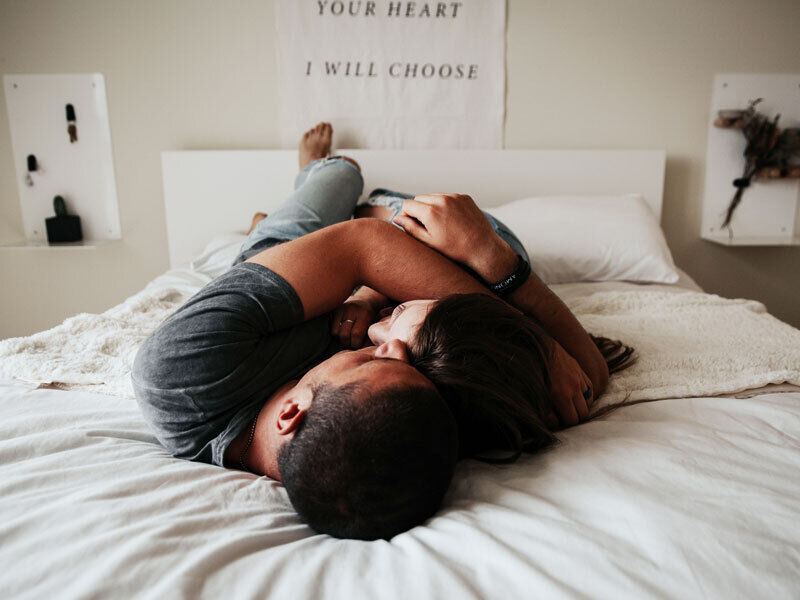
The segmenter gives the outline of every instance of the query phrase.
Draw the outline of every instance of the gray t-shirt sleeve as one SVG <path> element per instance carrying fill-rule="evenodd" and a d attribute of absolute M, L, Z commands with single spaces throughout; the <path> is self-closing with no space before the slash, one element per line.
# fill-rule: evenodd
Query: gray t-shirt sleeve
<path fill-rule="evenodd" d="M 175 456 L 222 465 L 227 446 L 255 416 L 269 396 L 283 383 L 304 373 L 326 353 L 331 340 L 327 316 L 303 322 L 303 307 L 299 297 L 287 281 L 269 269 L 253 263 L 241 263 L 208 284 L 161 324 L 139 349 L 132 371 L 133 386 L 143 414 L 163 445 Z"/>

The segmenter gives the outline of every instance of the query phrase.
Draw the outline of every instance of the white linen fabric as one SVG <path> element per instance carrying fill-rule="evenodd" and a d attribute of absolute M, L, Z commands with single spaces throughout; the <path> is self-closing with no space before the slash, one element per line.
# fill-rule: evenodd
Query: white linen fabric
<path fill-rule="evenodd" d="M 640 194 L 628 194 L 619 196 L 556 196 L 528 198 L 517 200 L 486 211 L 511 226 L 530 256 L 534 271 L 546 284 L 582 281 L 633 281 L 675 283 L 679 276 L 662 231 L 650 207 Z"/>
<path fill-rule="evenodd" d="M 494 0 L 472 0 L 468 2 L 361 2 L 280 0 L 275 2 L 277 67 L 282 109 L 281 121 L 284 147 L 292 149 L 310 124 L 325 120 L 333 123 L 338 148 L 405 148 L 426 149 L 503 148 L 505 72 L 505 2 Z"/>
<path fill-rule="evenodd" d="M 47 333 L 0 342 L 0 590 L 13 599 L 106 597 L 169 598 L 297 598 L 301 599 L 486 598 L 796 597 L 800 568 L 800 434 L 800 392 L 760 395 L 751 399 L 680 398 L 625 407 L 560 433 L 558 446 L 505 467 L 462 461 L 441 511 L 429 521 L 388 541 L 366 542 L 317 535 L 298 520 L 281 485 L 262 476 L 171 458 L 149 431 L 135 403 L 121 384 L 137 341 L 174 306 L 229 267 L 243 236 L 224 236 L 213 241 L 190 268 L 171 271 L 122 304 L 101 315 L 79 315 Z M 765 337 L 773 335 L 758 305 L 741 301 L 724 301 L 674 286 L 603 282 L 556 285 L 555 290 L 605 335 L 618 326 L 601 301 L 606 296 L 615 310 L 629 311 L 638 329 L 648 322 L 647 303 L 689 312 L 692 298 L 703 315 L 748 313 L 742 328 L 761 327 Z M 38 351 L 49 358 L 29 374 L 71 380 L 105 394 L 32 388 L 8 380 L 16 356 L 33 361 Z M 77 354 L 84 345 L 88 362 L 68 364 L 53 346 L 61 343 Z M 636 294 L 651 296 L 646 303 L 636 302 Z"/>
<path fill-rule="evenodd" d="M 560 434 L 561 443 L 548 452 L 524 457 L 516 465 L 497 467 L 470 461 L 461 462 L 441 512 L 427 522 L 386 542 L 339 540 L 316 534 L 298 520 L 281 485 L 267 478 L 169 457 L 149 432 L 134 401 L 89 393 L 26 389 L 15 385 L 0 385 L 0 587 L 7 598 L 276 598 L 318 599 L 497 598 L 795 598 L 800 570 L 800 423 L 800 393 L 776 394 L 750 399 L 680 399 L 630 406 Z"/>

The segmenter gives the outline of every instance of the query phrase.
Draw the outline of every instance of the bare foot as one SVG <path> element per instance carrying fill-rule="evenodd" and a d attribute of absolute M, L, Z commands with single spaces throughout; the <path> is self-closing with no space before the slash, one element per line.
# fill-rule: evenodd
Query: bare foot
<path fill-rule="evenodd" d="M 259 212 L 254 214 L 252 221 L 251 226 L 247 233 L 248 235 L 254 230 L 258 223 L 267 217 L 267 214 Z"/>
<path fill-rule="evenodd" d="M 313 160 L 326 157 L 329 153 L 331 148 L 332 132 L 332 127 L 330 123 L 322 122 L 306 132 L 301 139 L 299 146 L 299 165 L 300 169 L 304 168 L 307 164 Z"/>

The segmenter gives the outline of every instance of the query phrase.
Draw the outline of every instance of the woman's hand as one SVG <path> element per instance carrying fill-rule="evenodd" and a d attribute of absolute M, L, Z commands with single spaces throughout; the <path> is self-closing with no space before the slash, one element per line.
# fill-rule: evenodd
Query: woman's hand
<path fill-rule="evenodd" d="M 394 222 L 404 228 L 407 233 L 456 262 L 466 265 L 481 274 L 483 263 L 498 251 L 503 251 L 507 244 L 498 236 L 485 216 L 470 196 L 455 194 L 433 194 L 420 196 L 404 201 L 402 212 L 394 218 Z"/>
<path fill-rule="evenodd" d="M 331 334 L 339 337 L 340 342 L 344 347 L 356 349 L 363 347 L 365 342 L 367 329 L 375 321 L 376 315 L 369 304 L 361 300 L 348 299 L 337 309 L 333 313 L 332 319 Z"/>
<path fill-rule="evenodd" d="M 357 349 L 369 344 L 366 334 L 370 325 L 376 321 L 380 310 L 388 302 L 387 298 L 378 292 L 363 285 L 338 308 L 332 313 L 331 334 L 339 337 L 340 343 L 345 347 Z"/>
<path fill-rule="evenodd" d="M 589 414 L 589 408 L 594 401 L 594 397 L 590 379 L 572 356 L 567 353 L 560 344 L 552 340 L 554 350 L 552 358 L 548 366 L 551 380 L 551 391 L 554 403 L 554 409 L 559 421 L 562 426 L 572 426 L 587 418 Z"/>

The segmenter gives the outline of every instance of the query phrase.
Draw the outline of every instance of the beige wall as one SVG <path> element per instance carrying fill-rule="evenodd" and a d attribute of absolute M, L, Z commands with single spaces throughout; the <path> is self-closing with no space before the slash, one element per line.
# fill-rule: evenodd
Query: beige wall
<path fill-rule="evenodd" d="M 0 73 L 103 73 L 106 79 L 123 242 L 95 250 L 0 251 L 0 337 L 23 335 L 54 325 L 73 313 L 102 311 L 124 299 L 168 267 L 159 152 L 168 149 L 279 147 L 278 97 L 274 61 L 274 9 L 268 0 L 1 0 L 0 5 Z M 508 0 L 506 147 L 511 148 L 665 148 L 668 156 L 663 225 L 677 263 L 711 293 L 762 300 L 774 315 L 800 327 L 800 248 L 726 248 L 699 240 L 706 134 L 712 77 L 715 72 L 800 72 L 800 1 L 790 0 Z M 0 244 L 21 237 L 22 231 L 4 97 L 0 102 Z"/>

